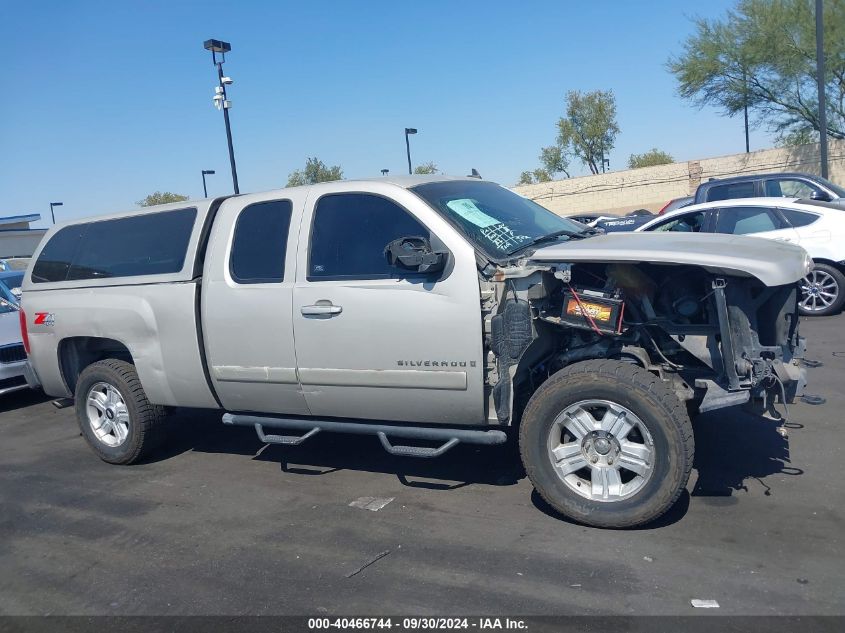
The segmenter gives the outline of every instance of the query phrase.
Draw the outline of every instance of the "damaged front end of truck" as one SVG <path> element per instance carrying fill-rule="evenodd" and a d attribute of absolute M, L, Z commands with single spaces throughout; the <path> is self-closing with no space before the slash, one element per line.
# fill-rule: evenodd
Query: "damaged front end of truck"
<path fill-rule="evenodd" d="M 600 237 L 542 248 L 518 260 L 486 268 L 481 277 L 490 406 L 501 424 L 515 423 L 528 399 L 545 380 L 572 363 L 595 359 L 611 359 L 639 365 L 669 384 L 679 399 L 703 412 L 756 400 L 770 412 L 775 402 L 790 402 L 802 394 L 806 381 L 800 362 L 805 344 L 798 331 L 797 282 L 813 264 L 799 248 L 782 249 L 779 261 L 764 251 L 766 244 L 748 246 L 748 239 L 694 235 L 675 237 L 639 234 Z M 719 251 L 732 253 L 745 251 L 743 255 L 719 255 Z M 696 254 L 702 243 L 709 252 Z"/>

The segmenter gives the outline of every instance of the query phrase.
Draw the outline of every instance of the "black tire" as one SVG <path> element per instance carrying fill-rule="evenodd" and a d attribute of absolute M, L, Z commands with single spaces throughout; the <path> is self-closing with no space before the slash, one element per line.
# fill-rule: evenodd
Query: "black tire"
<path fill-rule="evenodd" d="M 804 307 L 803 302 L 808 299 L 808 293 L 803 291 L 799 300 L 799 313 L 804 316 L 828 316 L 839 313 L 845 303 L 845 274 L 839 269 L 829 264 L 823 263 L 815 263 L 813 271 L 807 275 L 801 283 L 802 288 L 812 286 L 814 274 L 820 273 L 825 276 L 824 280 L 830 283 L 825 288 L 835 288 L 835 296 L 828 306 L 817 309 L 811 309 L 812 297 L 808 302 L 808 306 Z M 819 304 L 818 299 L 815 305 Z"/>
<path fill-rule="evenodd" d="M 75 390 L 75 408 L 80 430 L 91 448 L 103 460 L 109 463 L 125 465 L 134 463 L 146 457 L 160 442 L 165 414 L 165 408 L 150 403 L 141 384 L 134 366 L 130 363 L 115 359 L 105 359 L 92 364 L 85 368 L 80 375 Z M 128 414 L 128 428 L 122 441 L 116 439 L 99 439 L 89 416 L 89 397 L 94 386 L 102 384 L 109 385 L 118 391 Z M 114 441 L 116 445 L 109 445 L 105 441 Z"/>
<path fill-rule="evenodd" d="M 654 520 L 670 509 L 685 488 L 693 464 L 694 442 L 692 427 L 685 406 L 668 386 L 655 375 L 636 365 L 608 360 L 590 360 L 568 366 L 551 377 L 531 397 L 523 414 L 519 435 L 520 453 L 527 475 L 537 491 L 548 504 L 567 518 L 586 525 L 605 528 L 621 528 L 638 526 Z M 653 443 L 650 476 L 629 496 L 611 501 L 594 500 L 575 491 L 558 475 L 551 456 L 550 439 L 556 418 L 569 407 L 587 400 L 609 401 L 627 409 L 645 426 Z"/>

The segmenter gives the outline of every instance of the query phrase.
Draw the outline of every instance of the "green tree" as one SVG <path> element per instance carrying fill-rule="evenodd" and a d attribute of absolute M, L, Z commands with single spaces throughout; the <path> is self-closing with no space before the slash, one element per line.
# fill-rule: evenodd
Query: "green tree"
<path fill-rule="evenodd" d="M 437 164 L 431 161 L 414 167 L 414 174 L 421 175 L 435 174 L 439 172 Z"/>
<path fill-rule="evenodd" d="M 544 168 L 538 168 L 531 171 L 523 171 L 520 175 L 520 179 L 517 184 L 520 185 L 542 183 L 551 181 L 553 178 L 551 174 Z"/>
<path fill-rule="evenodd" d="M 148 195 L 143 199 L 136 202 L 139 206 L 146 207 L 171 203 L 180 202 L 188 200 L 188 197 L 183 195 L 169 192 L 161 192 L 157 191 Z"/>
<path fill-rule="evenodd" d="M 574 156 L 587 166 L 593 174 L 599 173 L 602 159 L 607 156 L 614 146 L 616 137 L 620 130 L 616 121 L 616 106 L 613 92 L 597 90 L 585 93 L 569 91 L 566 98 L 567 105 L 566 116 L 560 119 L 558 123 L 559 135 L 556 143 L 563 157 Z"/>
<path fill-rule="evenodd" d="M 674 158 L 668 153 L 653 147 L 652 149 L 641 154 L 631 154 L 628 160 L 628 168 L 633 169 L 668 164 L 674 163 Z"/>
<path fill-rule="evenodd" d="M 528 185 L 534 183 L 533 174 L 531 171 L 526 170 L 526 171 L 521 172 L 519 180 L 516 185 Z"/>
<path fill-rule="evenodd" d="M 340 166 L 336 166 L 329 167 L 316 157 L 307 158 L 304 169 L 295 171 L 288 175 L 287 187 L 298 186 L 343 179 L 343 172 Z"/>
<path fill-rule="evenodd" d="M 568 158 L 563 152 L 563 148 L 558 145 L 551 146 L 542 148 L 539 158 L 543 166 L 542 170 L 551 178 L 555 173 L 564 173 L 569 179 L 569 162 Z"/>
<path fill-rule="evenodd" d="M 791 147 L 819 142 L 819 133 L 811 128 L 798 128 L 787 132 L 781 132 L 776 139 L 776 145 L 779 147 Z"/>
<path fill-rule="evenodd" d="M 695 33 L 688 38 L 680 55 L 669 59 L 668 68 L 678 81 L 679 94 L 699 106 L 715 106 L 730 116 L 742 112 L 745 106 L 773 131 L 787 136 L 792 132 L 808 129 L 820 131 L 816 81 L 815 18 L 812 1 L 804 0 L 739 0 L 738 5 L 721 19 L 695 19 Z M 845 0 L 824 0 L 826 77 L 827 134 L 838 139 L 845 138 Z"/>

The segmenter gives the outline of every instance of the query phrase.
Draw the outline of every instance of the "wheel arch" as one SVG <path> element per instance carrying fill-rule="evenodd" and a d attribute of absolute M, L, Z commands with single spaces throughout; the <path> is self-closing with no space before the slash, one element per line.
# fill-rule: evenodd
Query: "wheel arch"
<path fill-rule="evenodd" d="M 512 383 L 518 388 L 530 387 L 523 394 L 515 394 L 511 401 L 511 416 L 509 425 L 518 426 L 524 409 L 530 398 L 542 385 L 545 381 L 556 373 L 578 362 L 594 360 L 613 360 L 635 365 L 650 371 L 651 361 L 646 349 L 642 347 L 628 346 L 614 346 L 609 339 L 601 339 L 574 350 L 561 350 L 556 345 L 553 335 L 538 335 L 529 345 L 518 361 Z M 554 371 L 549 371 L 545 378 L 538 382 L 533 379 L 535 370 L 542 368 L 550 364 L 556 365 Z"/>
<path fill-rule="evenodd" d="M 57 347 L 58 363 L 62 379 L 70 393 L 74 393 L 79 376 L 85 368 L 94 363 L 104 359 L 113 358 L 134 364 L 132 353 L 126 345 L 120 341 L 114 339 L 103 337 L 75 336 L 62 339 Z"/>
<path fill-rule="evenodd" d="M 825 258 L 815 258 L 814 256 L 813 261 L 815 263 L 824 264 L 835 268 L 844 274 L 845 274 L 845 265 L 841 262 L 835 261 L 831 259 Z"/>

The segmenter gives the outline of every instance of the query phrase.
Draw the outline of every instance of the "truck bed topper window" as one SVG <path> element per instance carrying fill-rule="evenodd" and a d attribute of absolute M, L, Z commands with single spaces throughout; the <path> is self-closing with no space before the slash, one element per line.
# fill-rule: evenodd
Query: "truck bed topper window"
<path fill-rule="evenodd" d="M 182 270 L 197 214 L 196 207 L 85 223 L 65 227 L 52 236 L 39 255 L 32 272 L 32 282 L 37 283 L 54 282 L 176 273 Z"/>

